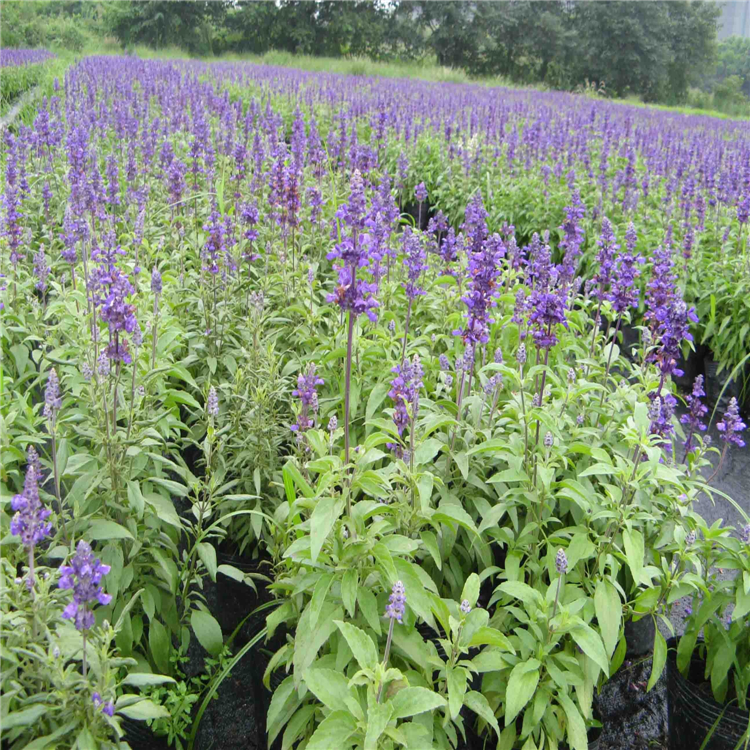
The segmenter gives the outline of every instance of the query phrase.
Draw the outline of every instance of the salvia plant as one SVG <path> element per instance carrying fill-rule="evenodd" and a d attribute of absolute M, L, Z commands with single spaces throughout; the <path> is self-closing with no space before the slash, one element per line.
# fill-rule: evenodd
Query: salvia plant
<path fill-rule="evenodd" d="M 120 716 L 146 720 L 182 747 L 229 669 L 243 655 L 213 609 L 213 589 L 232 579 L 243 586 L 248 616 L 261 589 L 269 600 L 260 663 L 269 692 L 268 738 L 285 748 L 455 749 L 474 735 L 500 749 L 586 748 L 596 692 L 624 662 L 626 622 L 651 617 L 670 630 L 669 608 L 686 595 L 696 600 L 677 658 L 683 670 L 695 649 L 707 656 L 715 696 L 728 699 L 747 691 L 745 536 L 701 522 L 697 502 L 717 494 L 710 483 L 729 453 L 745 445 L 742 393 L 720 407 L 718 447 L 707 439 L 707 380 L 685 382 L 686 360 L 705 344 L 739 382 L 747 351 L 748 134 L 742 124 L 633 108 L 561 94 L 328 75 L 246 64 L 88 56 L 70 65 L 29 122 L 16 123 L 2 135 L 3 201 L 0 213 L 0 430 L 3 540 L 2 637 L 4 724 L 11 747 L 123 745 Z M 652 688 L 666 663 L 666 639 L 656 629 Z M 201 674 L 188 676 L 189 653 L 202 655 Z M 715 566 L 738 571 L 736 579 L 713 581 Z M 723 680 L 714 665 L 733 663 Z"/>

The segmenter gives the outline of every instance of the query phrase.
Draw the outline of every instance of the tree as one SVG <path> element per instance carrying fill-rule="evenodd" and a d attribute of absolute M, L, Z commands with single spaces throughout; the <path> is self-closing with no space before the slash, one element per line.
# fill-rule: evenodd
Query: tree
<path fill-rule="evenodd" d="M 717 56 L 717 23 L 722 11 L 718 3 L 695 0 L 691 2 L 666 2 L 670 26 L 669 40 L 671 52 L 671 59 L 667 67 L 668 85 L 668 101 L 681 102 L 686 100 L 689 86 L 697 84 L 703 75 L 714 67 Z"/>
<path fill-rule="evenodd" d="M 184 46 L 190 53 L 203 53 L 212 51 L 205 49 L 205 27 L 206 23 L 222 21 L 227 6 L 222 2 L 207 2 L 203 0 L 146 0 L 138 2 L 118 2 L 110 5 L 110 26 L 114 34 L 123 45 L 144 44 L 157 49 L 172 45 Z"/>
<path fill-rule="evenodd" d="M 736 76 L 742 79 L 741 89 L 745 95 L 750 97 L 750 38 L 743 38 L 736 35 L 722 41 L 718 48 L 718 61 L 712 76 L 713 82 L 722 82 L 729 77 Z"/>

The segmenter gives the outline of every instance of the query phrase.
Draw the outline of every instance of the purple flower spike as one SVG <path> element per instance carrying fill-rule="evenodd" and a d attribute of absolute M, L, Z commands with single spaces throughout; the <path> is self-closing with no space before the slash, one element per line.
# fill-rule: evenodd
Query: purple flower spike
<path fill-rule="evenodd" d="M 318 410 L 318 402 L 317 387 L 324 384 L 324 380 L 316 374 L 316 364 L 312 362 L 308 365 L 307 372 L 299 374 L 296 389 L 292 391 L 292 395 L 300 399 L 302 407 L 297 423 L 291 426 L 292 431 L 301 433 L 306 431 L 314 426 L 314 420 L 310 417 L 311 411 L 314 415 Z"/>
<path fill-rule="evenodd" d="M 59 381 L 56 371 L 53 367 L 49 372 L 47 383 L 45 390 L 45 398 L 44 415 L 50 422 L 53 427 L 56 423 L 57 413 L 61 407 L 62 401 L 60 394 Z"/>
<path fill-rule="evenodd" d="M 468 289 L 462 300 L 468 308 L 465 328 L 453 331 L 454 335 L 460 335 L 466 343 L 486 343 L 489 339 L 489 325 L 495 321 L 490 315 L 491 308 L 497 306 L 496 298 L 499 294 L 499 278 L 501 271 L 501 260 L 505 254 L 505 249 L 500 235 L 496 234 L 485 238 L 484 219 L 478 220 L 476 212 L 482 206 L 481 201 L 477 204 L 472 203 L 467 209 L 465 226 L 469 224 L 469 246 Z M 478 249 L 473 251 L 478 242 Z"/>
<path fill-rule="evenodd" d="M 152 271 L 151 282 L 151 291 L 157 295 L 162 293 L 162 277 L 160 273 L 155 266 Z"/>
<path fill-rule="evenodd" d="M 60 566 L 61 577 L 59 583 L 59 587 L 64 590 L 73 589 L 73 599 L 63 612 L 63 618 L 73 620 L 76 628 L 80 631 L 90 629 L 94 624 L 94 614 L 89 608 L 90 602 L 97 602 L 102 605 L 106 605 L 111 602 L 112 596 L 105 593 L 100 585 L 101 579 L 110 572 L 110 566 L 102 563 L 98 558 L 94 558 L 92 550 L 88 543 L 82 540 L 78 544 L 76 553 L 71 560 L 69 565 Z"/>
<path fill-rule="evenodd" d="M 98 692 L 94 692 L 92 695 L 92 702 L 95 708 L 99 709 L 105 714 L 110 717 L 114 716 L 114 702 L 110 700 L 111 701 L 104 702 Z"/>
<path fill-rule="evenodd" d="M 696 432 L 704 432 L 707 428 L 702 420 L 708 412 L 708 408 L 701 402 L 701 398 L 706 395 L 703 389 L 703 376 L 699 375 L 695 380 L 692 392 L 686 399 L 690 409 L 688 414 L 684 414 L 680 419 L 680 423 L 688 425 L 688 434 L 685 443 L 685 449 L 686 453 L 692 452 L 696 448 L 695 437 Z"/>
<path fill-rule="evenodd" d="M 393 420 L 397 428 L 399 435 L 403 434 L 405 427 L 410 424 L 409 407 L 412 411 L 411 419 L 416 419 L 419 401 L 419 390 L 422 386 L 422 368 L 418 356 L 415 355 L 413 361 L 405 360 L 403 364 L 395 366 L 391 371 L 397 375 L 391 382 L 391 389 L 387 395 L 393 400 L 395 406 Z M 399 446 L 389 443 L 388 447 L 399 452 Z"/>
<path fill-rule="evenodd" d="M 728 407 L 721 421 L 717 425 L 717 429 L 723 434 L 719 437 L 728 444 L 733 443 L 738 447 L 744 447 L 745 443 L 738 434 L 746 429 L 746 425 L 740 418 L 738 406 L 736 398 L 732 396 Z"/>
<path fill-rule="evenodd" d="M 420 235 L 412 231 L 410 227 L 406 227 L 403 232 L 404 264 L 407 270 L 407 281 L 403 284 L 406 294 L 407 299 L 413 300 L 420 296 L 427 294 L 418 285 L 419 280 L 424 271 L 428 270 L 429 266 L 425 263 L 426 257 L 426 253 L 420 238 Z"/>
<path fill-rule="evenodd" d="M 466 615 L 470 613 L 472 608 L 471 607 L 468 600 L 463 600 L 460 605 L 460 612 Z"/>
<path fill-rule="evenodd" d="M 356 278 L 358 269 L 367 267 L 370 262 L 367 256 L 367 248 L 363 231 L 366 225 L 366 205 L 365 188 L 360 172 L 356 169 L 352 177 L 349 201 L 338 209 L 336 216 L 342 223 L 350 228 L 350 233 L 344 236 L 340 235 L 334 223 L 334 239 L 340 239 L 334 249 L 326 256 L 330 260 L 339 260 L 337 267 L 339 284 L 335 293 L 327 296 L 328 302 L 335 302 L 344 310 L 350 311 L 357 316 L 364 313 L 374 322 L 377 318 L 374 308 L 379 305 L 373 296 L 377 290 L 377 285 Z"/>
<path fill-rule="evenodd" d="M 581 247 L 584 237 L 584 233 L 580 225 L 585 215 L 585 208 L 577 191 L 573 191 L 571 205 L 565 208 L 566 218 L 563 224 L 559 227 L 564 233 L 564 237 L 560 243 L 560 247 L 563 252 L 563 261 L 561 269 L 563 281 L 567 283 L 571 283 L 575 276 L 578 264 L 578 259 L 581 254 Z"/>
<path fill-rule="evenodd" d="M 397 620 L 401 624 L 405 608 L 406 598 L 404 584 L 400 581 L 396 581 L 393 585 L 391 594 L 385 612 L 386 617 Z"/>
<path fill-rule="evenodd" d="M 52 512 L 44 506 L 39 498 L 38 483 L 40 476 L 36 465 L 38 458 L 35 451 L 36 461 L 33 461 L 32 453 L 33 448 L 29 449 L 29 462 L 27 466 L 23 493 L 14 496 L 11 501 L 11 508 L 16 512 L 10 524 L 11 534 L 21 537 L 22 544 L 28 549 L 32 549 L 43 539 L 52 534 L 52 523 L 47 521 Z"/>
<path fill-rule="evenodd" d="M 566 554 L 564 550 L 560 548 L 557 553 L 555 563 L 557 572 L 562 575 L 568 572 L 568 562 Z"/>
<path fill-rule="evenodd" d="M 614 231 L 611 222 L 605 216 L 602 221 L 602 225 L 601 236 L 597 243 L 600 249 L 597 258 L 599 269 L 594 279 L 595 284 L 599 287 L 598 293 L 604 297 L 604 291 L 611 282 L 615 263 L 615 255 L 620 246 L 616 242 Z"/>
<path fill-rule="evenodd" d="M 211 386 L 208 394 L 206 406 L 206 411 L 211 418 L 216 418 L 219 413 L 219 407 L 218 396 L 215 387 Z"/>
<path fill-rule="evenodd" d="M 415 188 L 415 196 L 418 202 L 422 203 L 427 200 L 428 194 L 427 190 L 423 181 Z"/>

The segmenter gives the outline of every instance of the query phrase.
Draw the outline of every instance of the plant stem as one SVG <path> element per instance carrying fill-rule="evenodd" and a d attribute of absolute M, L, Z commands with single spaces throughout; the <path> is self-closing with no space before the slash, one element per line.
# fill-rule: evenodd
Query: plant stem
<path fill-rule="evenodd" d="M 60 486 L 60 482 L 58 466 L 56 444 L 56 432 L 54 426 L 51 431 L 52 433 L 52 449 L 53 469 L 55 488 L 55 492 L 61 518 L 63 525 L 63 533 L 66 544 L 69 540 L 66 522 L 61 499 Z"/>
<path fill-rule="evenodd" d="M 390 622 L 386 645 L 384 654 L 383 665 L 384 669 L 387 666 L 394 628 L 395 618 L 390 616 Z M 377 702 L 380 703 L 384 682 L 381 682 L 378 689 L 377 698 Z"/>
<path fill-rule="evenodd" d="M 524 465 L 527 466 L 528 460 L 528 425 L 526 417 L 524 390 L 523 365 L 519 363 L 520 392 L 522 411 L 522 415 L 524 426 Z"/>
<path fill-rule="evenodd" d="M 348 466 L 350 459 L 350 397 L 352 353 L 352 348 L 354 321 L 353 311 L 349 309 L 348 317 L 347 354 L 346 358 L 345 381 L 344 427 L 345 445 L 345 464 Z M 349 493 L 347 496 L 347 512 L 351 518 L 351 497 Z"/>
<path fill-rule="evenodd" d="M 552 616 L 548 622 L 547 633 L 547 641 L 549 641 L 552 629 L 551 626 L 551 622 L 555 617 L 558 604 L 562 581 L 564 574 L 560 574 L 558 579 L 558 583 L 554 603 Z"/>
<path fill-rule="evenodd" d="M 82 667 L 83 677 L 86 678 L 87 676 L 87 669 L 86 646 L 86 640 L 87 642 L 86 634 L 86 630 L 83 630 L 82 635 L 83 640 L 82 661 Z"/>
<path fill-rule="evenodd" d="M 136 356 L 132 363 L 131 397 L 130 404 L 130 409 L 128 421 L 128 425 L 126 437 L 126 441 L 129 440 L 132 427 L 134 404 L 137 358 L 137 349 L 136 352 Z"/>
<path fill-rule="evenodd" d="M 155 369 L 155 363 L 158 332 L 158 299 L 159 295 L 155 293 L 154 300 L 154 305 L 153 312 L 154 318 L 153 322 L 152 351 L 152 357 L 151 366 L 152 370 Z"/>
<path fill-rule="evenodd" d="M 599 413 L 597 416 L 595 427 L 597 427 L 599 422 L 600 417 L 607 386 L 608 375 L 609 375 L 614 348 L 614 344 L 617 339 L 618 334 L 622 320 L 622 316 L 619 315 L 608 357 L 603 384 L 604 386 L 601 397 L 599 407 Z"/>
<path fill-rule="evenodd" d="M 402 350 L 401 357 L 401 366 L 403 367 L 404 362 L 407 343 L 407 339 L 409 330 L 410 320 L 412 305 L 412 299 L 410 298 L 408 302 L 407 312 L 406 316 Z"/>

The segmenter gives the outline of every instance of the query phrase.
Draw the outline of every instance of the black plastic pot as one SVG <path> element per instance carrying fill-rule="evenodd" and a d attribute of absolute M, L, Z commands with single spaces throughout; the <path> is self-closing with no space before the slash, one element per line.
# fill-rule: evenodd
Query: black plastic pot
<path fill-rule="evenodd" d="M 653 618 L 648 616 L 636 621 L 631 619 L 625 622 L 624 631 L 626 643 L 626 658 L 632 658 L 642 656 L 652 651 L 655 637 L 655 627 Z"/>
<path fill-rule="evenodd" d="M 680 356 L 676 366 L 684 373 L 680 376 L 674 376 L 673 378 L 678 387 L 685 391 L 690 391 L 696 377 L 704 373 L 705 363 L 709 351 L 706 346 L 699 345 L 689 351 L 687 357 Z"/>
<path fill-rule="evenodd" d="M 220 571 L 217 574 L 217 594 L 218 610 L 214 613 L 224 633 L 230 635 L 245 617 L 260 605 L 270 600 L 271 596 L 267 590 L 267 582 L 258 578 L 252 578 L 256 589 L 245 583 L 234 579 Z M 246 574 L 258 574 L 270 577 L 271 569 L 265 560 L 253 560 L 243 557 L 217 552 L 217 565 L 231 565 Z M 243 637 L 250 638 L 264 625 L 267 612 L 263 612 L 247 621 L 242 630 Z"/>
<path fill-rule="evenodd" d="M 121 721 L 122 727 L 125 733 L 123 740 L 127 742 L 133 750 L 168 750 L 169 746 L 166 737 L 156 735 L 145 722 L 133 720 L 122 716 Z"/>
<path fill-rule="evenodd" d="M 639 345 L 640 339 L 640 332 L 632 326 L 627 324 L 622 324 L 620 331 L 620 340 L 619 344 L 622 352 L 628 359 L 632 359 L 631 350 Z"/>
<path fill-rule="evenodd" d="M 716 702 L 711 693 L 710 684 L 704 680 L 705 663 L 695 655 L 691 661 L 687 680 L 678 670 L 676 660 L 677 639 L 673 638 L 668 641 L 667 680 L 669 747 L 681 750 L 734 750 L 749 728 L 750 712 L 739 709 L 736 705 L 723 705 Z M 714 727 L 713 733 L 704 746 L 706 738 Z"/>
<path fill-rule="evenodd" d="M 742 376 L 741 372 L 738 379 L 727 380 L 732 371 L 725 368 L 720 374 L 718 373 L 719 363 L 715 361 L 712 357 L 708 356 L 705 360 L 705 388 L 707 400 L 713 404 L 719 404 L 720 408 L 725 408 L 731 398 L 734 397 L 740 400 L 741 390 L 739 381 Z"/>

